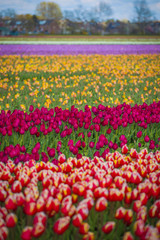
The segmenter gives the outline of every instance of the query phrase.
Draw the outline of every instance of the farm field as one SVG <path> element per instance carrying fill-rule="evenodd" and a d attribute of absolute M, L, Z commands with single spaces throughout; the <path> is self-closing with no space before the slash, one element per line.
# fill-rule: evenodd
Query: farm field
<path fill-rule="evenodd" d="M 121 240 L 155 240 L 160 238 L 160 66 L 160 51 L 159 38 L 135 38 L 131 36 L 126 39 L 121 36 L 114 39 L 112 36 L 107 38 L 95 37 L 68 37 L 60 42 L 60 35 L 55 38 L 27 38 L 0 38 L 0 201 L 0 239 L 22 239 L 26 240 L 35 239 L 57 239 L 70 240 L 75 239 L 92 240 L 106 239 Z M 48 40 L 51 44 L 46 44 Z M 82 40 L 83 44 L 79 44 Z"/>

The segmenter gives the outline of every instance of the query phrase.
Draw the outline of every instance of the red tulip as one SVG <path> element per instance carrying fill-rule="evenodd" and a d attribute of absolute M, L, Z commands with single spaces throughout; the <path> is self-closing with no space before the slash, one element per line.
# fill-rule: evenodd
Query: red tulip
<path fill-rule="evenodd" d="M 94 240 L 95 238 L 94 233 L 90 232 L 89 232 L 83 236 L 82 240 Z"/>
<path fill-rule="evenodd" d="M 102 227 L 102 231 L 107 234 L 111 232 L 114 228 L 115 226 L 115 222 L 110 221 L 108 222 Z"/>
<path fill-rule="evenodd" d="M 36 211 L 39 212 L 44 211 L 46 203 L 43 198 L 44 197 L 40 196 L 37 201 L 36 204 Z"/>
<path fill-rule="evenodd" d="M 123 192 L 115 188 L 110 188 L 108 192 L 108 200 L 111 201 L 122 201 L 124 197 L 124 196 Z"/>
<path fill-rule="evenodd" d="M 55 212 L 59 212 L 60 205 L 60 201 L 57 199 L 53 199 L 53 209 Z"/>
<path fill-rule="evenodd" d="M 45 207 L 46 211 L 50 212 L 51 211 L 53 210 L 53 206 L 54 198 L 51 196 L 50 196 L 45 203 L 46 204 Z"/>
<path fill-rule="evenodd" d="M 158 220 L 156 224 L 156 227 L 160 235 L 160 220 Z"/>
<path fill-rule="evenodd" d="M 140 210 L 137 214 L 137 220 L 143 220 L 141 221 L 146 222 L 147 218 L 147 210 L 146 209 L 144 210 Z"/>
<path fill-rule="evenodd" d="M 76 227 L 80 227 L 80 226 L 82 223 L 83 219 L 81 215 L 82 214 L 78 214 L 74 215 L 74 216 L 72 220 L 72 224 Z"/>
<path fill-rule="evenodd" d="M 53 227 L 54 232 L 60 235 L 64 233 L 69 227 L 70 223 L 70 217 L 68 216 L 64 217 L 62 217 L 58 219 L 55 223 Z"/>
<path fill-rule="evenodd" d="M 137 151 L 136 150 L 136 149 L 131 148 L 130 152 L 130 156 L 133 158 L 136 158 L 138 155 Z"/>
<path fill-rule="evenodd" d="M 38 237 L 39 237 L 43 234 L 45 230 L 45 226 L 40 222 L 36 223 L 34 226 L 33 224 L 32 232 L 32 236 L 37 238 Z"/>
<path fill-rule="evenodd" d="M 100 197 L 97 201 L 95 206 L 95 210 L 101 212 L 99 211 L 104 211 L 107 207 L 108 203 L 106 199 L 104 197 Z"/>
<path fill-rule="evenodd" d="M 0 202 L 4 202 L 5 201 L 7 197 L 7 193 L 4 189 L 0 187 Z"/>
<path fill-rule="evenodd" d="M 124 220 L 128 226 L 129 225 L 130 225 L 133 220 L 133 213 L 132 209 L 126 209 L 125 216 L 124 215 Z"/>
<path fill-rule="evenodd" d="M 9 227 L 14 227 L 16 225 L 17 221 L 18 220 L 16 215 L 13 213 L 9 213 L 6 217 L 5 222 L 6 220 L 6 226 Z"/>
<path fill-rule="evenodd" d="M 16 202 L 17 206 L 22 206 L 24 204 L 25 200 L 24 194 L 21 192 L 19 193 L 17 193 L 16 196 Z"/>
<path fill-rule="evenodd" d="M 40 212 L 36 213 L 33 220 L 33 224 L 35 225 L 40 222 L 41 223 L 45 226 L 47 221 L 47 217 L 45 213 L 43 212 Z"/>
<path fill-rule="evenodd" d="M 157 205 L 153 204 L 150 208 L 148 213 L 151 218 L 155 218 L 156 217 L 158 212 L 158 208 Z"/>
<path fill-rule="evenodd" d="M 67 215 L 72 205 L 72 197 L 70 196 L 68 196 L 64 198 L 62 202 L 61 212 L 65 215 Z"/>
<path fill-rule="evenodd" d="M 5 208 L 8 210 L 15 210 L 17 208 L 15 195 L 10 195 L 6 198 L 5 203 Z"/>
<path fill-rule="evenodd" d="M 36 212 L 36 203 L 32 201 L 30 202 L 25 202 L 24 206 L 24 210 L 25 214 L 30 215 L 34 215 Z"/>
<path fill-rule="evenodd" d="M 80 206 L 77 208 L 77 213 L 81 215 L 83 220 L 84 220 L 88 217 L 89 213 L 88 207 L 84 205 Z"/>
<path fill-rule="evenodd" d="M 5 240 L 7 239 L 9 232 L 7 227 L 5 226 L 4 226 L 0 228 L 0 239 Z"/>
<path fill-rule="evenodd" d="M 22 231 L 21 235 L 21 239 L 24 240 L 31 240 L 32 236 L 32 228 L 34 228 L 30 226 L 26 226 Z"/>
<path fill-rule="evenodd" d="M 143 235 L 144 235 L 145 230 L 145 226 L 143 221 L 141 220 L 137 220 L 134 224 L 134 231 L 137 236 L 140 237 Z"/>
<path fill-rule="evenodd" d="M 131 233 L 130 232 L 126 232 L 123 237 L 123 240 L 134 240 L 134 239 Z"/>
<path fill-rule="evenodd" d="M 79 228 L 79 233 L 85 235 L 83 234 L 87 234 L 89 230 L 90 227 L 88 223 L 85 222 L 81 224 Z"/>
<path fill-rule="evenodd" d="M 122 154 L 127 154 L 128 152 L 128 148 L 126 144 L 124 146 L 123 144 L 122 151 L 121 149 Z"/>
<path fill-rule="evenodd" d="M 134 200 L 133 206 L 133 210 L 136 212 L 138 212 L 140 208 L 142 205 L 141 201 L 140 200 L 136 200 L 135 202 Z"/>
<path fill-rule="evenodd" d="M 71 217 L 76 213 L 76 209 L 75 205 L 72 205 L 67 214 L 70 218 Z"/>
<path fill-rule="evenodd" d="M 58 160 L 59 163 L 61 164 L 65 162 L 66 160 L 66 158 L 64 154 L 60 154 L 62 155 L 59 155 Z"/>
<path fill-rule="evenodd" d="M 3 220 L 1 213 L 0 216 L 1 217 L 0 220 L 0 228 L 4 226 L 6 226 L 4 219 Z"/>
<path fill-rule="evenodd" d="M 115 217 L 117 219 L 123 219 L 125 217 L 126 209 L 122 207 L 120 207 L 116 210 Z"/>
<path fill-rule="evenodd" d="M 5 219 L 8 213 L 7 209 L 4 207 L 0 207 L 0 213 L 2 214 L 2 218 Z"/>

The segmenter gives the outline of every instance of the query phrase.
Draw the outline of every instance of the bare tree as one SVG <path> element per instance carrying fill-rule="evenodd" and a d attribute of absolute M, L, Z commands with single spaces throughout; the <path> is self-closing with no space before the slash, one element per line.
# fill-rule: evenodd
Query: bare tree
<path fill-rule="evenodd" d="M 59 5 L 53 2 L 42 2 L 38 4 L 36 9 L 37 15 L 38 16 L 44 19 L 53 19 L 58 20 L 62 18 L 62 13 L 59 6 L 57 6 Z"/>
<path fill-rule="evenodd" d="M 3 9 L 2 14 L 4 18 L 14 19 L 16 15 L 16 13 L 14 9 L 10 8 L 4 10 Z"/>
<path fill-rule="evenodd" d="M 99 22 L 103 22 L 108 20 L 108 19 L 112 14 L 113 13 L 112 9 L 110 5 L 103 1 L 102 1 L 91 11 L 93 11 L 93 15 L 92 17 L 94 21 Z"/>
<path fill-rule="evenodd" d="M 153 16 L 153 14 L 149 8 L 147 3 L 146 0 L 137 0 L 134 2 L 135 16 L 135 20 L 138 26 L 138 29 L 140 34 L 144 34 L 145 32 L 145 28 L 147 23 L 152 20 Z"/>

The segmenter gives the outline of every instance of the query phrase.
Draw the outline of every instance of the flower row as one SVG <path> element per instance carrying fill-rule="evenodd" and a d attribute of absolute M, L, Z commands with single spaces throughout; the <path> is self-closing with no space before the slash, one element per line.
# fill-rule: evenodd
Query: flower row
<path fill-rule="evenodd" d="M 61 55 L 74 55 L 83 54 L 87 55 L 94 54 L 101 54 L 105 55 L 112 54 L 110 55 L 125 54 L 156 54 L 160 53 L 160 45 L 158 44 L 132 44 L 134 45 L 128 44 L 98 44 L 94 43 L 84 44 L 80 43 L 82 44 L 55 44 L 57 45 L 49 44 L 48 45 L 44 44 L 0 44 L 0 55 L 54 55 L 56 54 Z"/>
<path fill-rule="evenodd" d="M 122 153 L 126 153 L 132 148 L 140 149 L 146 147 L 152 151 L 160 148 L 160 132 L 158 127 L 160 120 L 160 102 L 149 105 L 145 104 L 141 105 L 136 105 L 132 107 L 126 104 L 122 104 L 112 108 L 106 107 L 102 105 L 90 108 L 86 104 L 84 111 L 76 109 L 73 105 L 70 110 L 68 109 L 63 110 L 60 108 L 49 109 L 42 107 L 41 109 L 35 108 L 31 105 L 28 113 L 17 109 L 12 112 L 10 110 L 1 112 L 0 117 L 0 132 L 1 138 L 0 153 L 1 161 L 6 162 L 9 158 L 13 158 L 17 163 L 20 161 L 26 161 L 29 159 L 40 160 L 40 156 L 42 161 L 54 160 L 54 157 L 56 157 L 63 152 L 67 156 L 75 156 L 79 158 L 86 154 L 91 157 L 96 156 L 105 158 L 107 153 L 119 149 Z"/>
<path fill-rule="evenodd" d="M 71 158 L 66 159 L 63 153 L 58 158 L 58 164 L 30 161 L 16 165 L 10 160 L 5 163 L 0 163 L 0 222 L 0 239 L 17 239 L 29 240 L 33 237 L 44 237 L 41 239 L 57 239 L 58 235 L 63 235 L 63 239 L 98 239 L 115 239 L 117 238 L 125 240 L 134 239 L 159 239 L 160 227 L 160 151 L 148 153 L 146 149 L 142 149 L 136 156 L 132 156 L 132 150 L 128 156 L 117 152 L 107 154 L 105 159 L 97 157 L 91 159 L 87 157 L 82 157 L 81 159 Z"/>

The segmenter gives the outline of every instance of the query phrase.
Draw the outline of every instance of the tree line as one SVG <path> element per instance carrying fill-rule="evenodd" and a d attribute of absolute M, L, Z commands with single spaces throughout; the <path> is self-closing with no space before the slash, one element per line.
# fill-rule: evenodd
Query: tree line
<path fill-rule="evenodd" d="M 76 9 L 72 10 L 66 10 L 62 12 L 58 4 L 57 4 L 53 2 L 42 2 L 38 4 L 35 11 L 37 13 L 34 15 L 28 14 L 22 15 L 24 14 L 17 15 L 14 9 L 10 8 L 0 12 L 0 18 L 4 20 L 9 19 L 15 19 L 21 21 L 25 21 L 28 25 L 28 30 L 32 24 L 33 28 L 34 26 L 35 28 L 38 23 L 38 21 L 43 20 L 54 20 L 54 21 L 57 25 L 61 19 L 66 20 L 72 23 L 94 23 L 92 24 L 104 23 L 110 20 L 113 13 L 111 6 L 107 3 L 103 1 L 101 1 L 97 6 L 90 9 L 86 9 L 81 5 L 79 5 Z M 136 23 L 138 28 L 138 33 L 139 33 L 143 34 L 147 23 L 154 20 L 154 16 L 149 7 L 146 0 L 135 0 L 133 6 L 134 16 L 135 16 L 132 22 Z"/>

